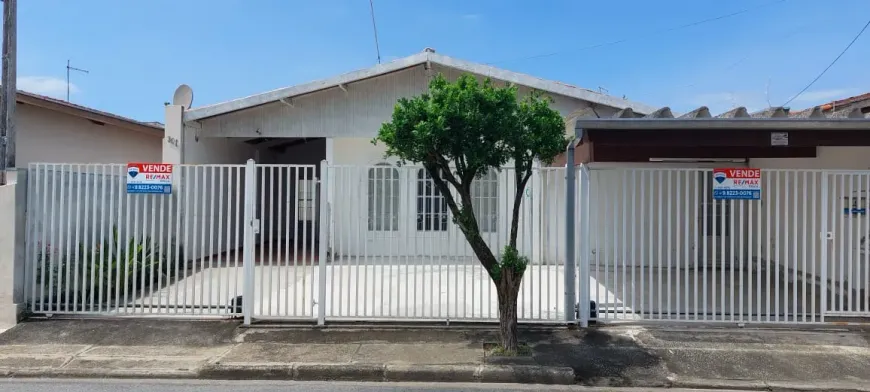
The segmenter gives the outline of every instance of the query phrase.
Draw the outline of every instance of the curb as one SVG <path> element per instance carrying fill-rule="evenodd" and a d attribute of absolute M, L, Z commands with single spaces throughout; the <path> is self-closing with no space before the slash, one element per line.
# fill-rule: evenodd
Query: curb
<path fill-rule="evenodd" d="M 112 370 L 100 369 L 27 368 L 21 369 L 4 369 L 0 370 L 0 377 L 9 378 L 102 378 L 125 379 L 196 379 L 198 376 L 197 371 L 162 369 L 149 370 L 141 369 L 112 369 Z"/>
<path fill-rule="evenodd" d="M 495 383 L 529 383 L 559 385 L 569 385 L 576 384 L 573 369 L 565 367 L 486 365 L 407 365 L 311 363 L 255 364 L 236 363 L 207 365 L 199 370 L 198 377 L 208 379 L 258 379 L 312 381 L 379 381 L 402 382 L 472 382 Z"/>
<path fill-rule="evenodd" d="M 870 385 L 838 381 L 829 381 L 825 382 L 817 381 L 806 382 L 784 381 L 735 380 L 713 379 L 676 379 L 670 386 L 673 388 L 720 390 L 726 389 L 731 390 L 761 391 L 817 392 L 870 392 Z"/>

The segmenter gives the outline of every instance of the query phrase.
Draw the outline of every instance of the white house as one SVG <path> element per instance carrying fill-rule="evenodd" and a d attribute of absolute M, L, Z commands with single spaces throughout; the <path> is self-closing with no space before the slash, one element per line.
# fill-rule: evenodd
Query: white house
<path fill-rule="evenodd" d="M 75 256 L 80 232 L 87 248 L 95 247 L 117 224 L 121 238 L 153 239 L 160 255 L 123 278 L 134 290 L 108 292 L 77 299 L 52 294 L 52 278 L 31 281 L 33 311 L 98 314 L 149 313 L 188 315 L 229 315 L 253 318 L 308 320 L 445 320 L 492 321 L 498 312 L 493 285 L 453 224 L 442 197 L 419 167 L 401 166 L 370 141 L 391 114 L 396 100 L 425 92 L 429 79 L 438 72 L 452 79 L 464 72 L 518 85 L 522 95 L 534 89 L 549 95 L 566 122 L 566 134 L 574 136 L 575 167 L 564 168 L 565 158 L 550 167 L 537 167 L 522 199 L 519 248 L 532 262 L 523 280 L 518 309 L 522 321 L 570 323 L 575 312 L 610 320 L 669 320 L 735 322 L 820 322 L 829 317 L 870 315 L 870 222 L 867 218 L 867 191 L 870 187 L 870 125 L 860 104 L 830 115 L 822 107 L 796 113 L 782 107 L 751 113 L 741 107 L 714 117 L 705 106 L 675 118 L 668 107 L 657 109 L 575 87 L 449 57 L 427 50 L 407 58 L 330 78 L 204 107 L 189 107 L 182 94 L 167 108 L 162 160 L 175 165 L 171 194 L 131 195 L 124 191 L 126 172 L 122 164 L 98 167 L 109 181 L 86 182 L 84 188 L 102 192 L 99 198 L 71 192 L 82 186 L 61 182 L 61 193 L 47 180 L 50 165 L 33 170 L 27 261 L 35 272 L 47 245 L 60 244 L 57 253 Z M 509 168 L 481 177 L 472 193 L 482 232 L 493 249 L 501 250 L 507 238 L 514 183 Z M 720 200 L 713 196 L 716 169 L 760 168 L 753 200 Z M 575 231 L 573 255 L 568 244 L 570 230 Z"/>
<path fill-rule="evenodd" d="M 325 159 L 333 168 L 330 193 L 332 224 L 331 251 L 344 255 L 365 254 L 375 256 L 398 254 L 420 256 L 439 249 L 443 256 L 469 255 L 466 248 L 448 249 L 448 239 L 460 235 L 448 221 L 447 210 L 431 183 L 419 169 L 397 168 L 395 161 L 384 157 L 384 148 L 371 143 L 382 123 L 390 120 L 394 105 L 399 98 L 419 95 L 427 89 L 429 78 L 440 73 L 451 79 L 465 73 L 519 85 L 521 95 L 536 89 L 553 98 L 553 107 L 565 116 L 591 110 L 602 116 L 608 116 L 628 107 L 639 113 L 651 112 L 651 107 L 578 87 L 453 58 L 428 49 L 412 56 L 326 79 L 284 88 L 209 106 L 188 108 L 169 106 L 166 111 L 167 137 L 174 141 L 164 145 L 164 162 L 190 164 L 240 164 L 253 157 L 259 164 L 284 164 L 317 165 Z M 481 213 L 489 216 L 483 227 L 495 246 L 507 236 L 510 172 L 504 171 L 482 181 L 477 197 Z M 526 203 L 524 230 L 539 232 L 544 221 L 538 217 L 541 206 Z M 543 176 L 531 184 L 534 199 L 542 198 L 541 188 L 546 182 Z M 271 214 L 266 213 L 262 221 L 265 237 L 277 229 L 269 229 Z M 541 237 L 534 240 L 527 234 L 526 249 L 534 242 L 540 247 Z M 564 176 L 551 170 L 552 180 Z"/>

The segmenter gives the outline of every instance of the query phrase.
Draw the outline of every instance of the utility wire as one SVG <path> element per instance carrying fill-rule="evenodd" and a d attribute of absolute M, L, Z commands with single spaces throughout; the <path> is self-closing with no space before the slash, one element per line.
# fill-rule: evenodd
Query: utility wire
<path fill-rule="evenodd" d="M 799 92 L 795 95 L 790 98 L 790 99 L 780 106 L 785 107 L 791 102 L 805 92 L 827 72 L 853 45 L 867 29 L 870 25 L 870 20 L 869 20 L 858 33 L 838 56 L 817 76 L 805 87 Z"/>
<path fill-rule="evenodd" d="M 378 65 L 379 64 L 381 63 L 381 56 L 379 46 L 377 30 L 373 5 L 373 0 L 369 0 L 370 4 L 370 10 L 374 34 L 374 38 L 376 47 Z"/>
<path fill-rule="evenodd" d="M 613 41 L 605 42 L 571 50 L 572 53 L 575 52 L 620 44 L 641 37 L 645 38 L 654 35 L 662 34 L 695 26 L 732 17 L 770 6 L 776 4 L 783 3 L 790 0 L 777 0 L 754 7 L 747 8 L 739 11 L 702 20 L 661 30 L 656 30 L 646 33 L 638 34 L 632 38 L 625 38 Z M 549 57 L 563 53 L 565 51 L 560 51 L 507 60 L 503 60 L 489 63 L 490 64 L 496 64 L 508 62 L 521 61 Z"/>

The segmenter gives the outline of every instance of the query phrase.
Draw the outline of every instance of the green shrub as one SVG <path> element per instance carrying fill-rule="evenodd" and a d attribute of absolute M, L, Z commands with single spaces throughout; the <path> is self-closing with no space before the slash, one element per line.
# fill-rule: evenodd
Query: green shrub
<path fill-rule="evenodd" d="M 122 302 L 126 291 L 128 300 L 135 299 L 139 293 L 152 287 L 156 290 L 175 279 L 175 265 L 170 261 L 175 260 L 175 240 L 166 241 L 161 252 L 159 241 L 155 242 L 148 236 L 121 241 L 117 229 L 113 227 L 111 236 L 92 248 L 85 244 L 79 244 L 75 252 L 67 257 L 62 251 L 53 249 L 49 246 L 43 246 L 37 258 L 37 285 L 43 286 L 43 301 L 51 300 L 59 305 L 74 301 L 80 304 L 84 301 L 89 307 L 93 294 L 95 304 L 113 301 L 117 292 Z"/>

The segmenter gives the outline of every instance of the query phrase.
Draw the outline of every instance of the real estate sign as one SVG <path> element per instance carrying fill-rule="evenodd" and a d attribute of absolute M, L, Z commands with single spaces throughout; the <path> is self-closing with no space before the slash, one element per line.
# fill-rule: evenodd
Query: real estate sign
<path fill-rule="evenodd" d="M 127 194 L 170 194 L 172 186 L 173 165 L 160 163 L 128 163 L 127 168 Z"/>
<path fill-rule="evenodd" d="M 715 200 L 761 200 L 761 170 L 756 168 L 718 168 L 713 170 L 713 196 Z"/>

